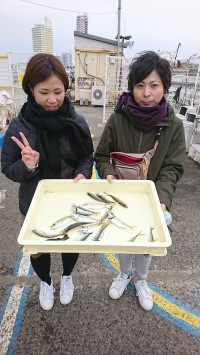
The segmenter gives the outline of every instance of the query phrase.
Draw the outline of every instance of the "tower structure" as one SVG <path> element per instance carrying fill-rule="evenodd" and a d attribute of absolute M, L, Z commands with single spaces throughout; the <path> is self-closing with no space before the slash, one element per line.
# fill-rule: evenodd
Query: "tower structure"
<path fill-rule="evenodd" d="M 76 30 L 80 32 L 87 33 L 88 33 L 88 17 L 87 13 L 83 13 L 83 15 L 81 15 L 77 16 L 76 25 Z"/>
<path fill-rule="evenodd" d="M 53 54 L 53 35 L 52 24 L 50 20 L 46 17 L 45 18 L 45 24 L 35 24 L 33 28 L 32 29 L 32 40 L 33 52 L 35 53 L 39 53 L 41 52 L 46 53 Z"/>
<path fill-rule="evenodd" d="M 72 61 L 72 52 L 70 51 L 68 52 L 63 52 L 61 56 L 61 60 L 63 64 L 66 69 L 70 69 L 73 66 Z"/>

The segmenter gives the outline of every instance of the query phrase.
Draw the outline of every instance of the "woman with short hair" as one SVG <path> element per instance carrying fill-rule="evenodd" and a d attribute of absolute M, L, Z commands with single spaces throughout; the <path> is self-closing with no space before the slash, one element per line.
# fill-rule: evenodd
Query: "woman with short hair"
<path fill-rule="evenodd" d="M 173 197 L 178 181 L 181 177 L 184 171 L 185 145 L 185 139 L 183 125 L 182 121 L 175 116 L 173 109 L 169 105 L 165 97 L 171 84 L 171 70 L 170 63 L 153 51 L 145 51 L 137 56 L 131 63 L 128 78 L 128 92 L 122 94 L 116 106 L 115 111 L 110 117 L 107 122 L 95 154 L 96 166 L 99 176 L 111 183 L 118 178 L 117 172 L 111 162 L 110 158 L 111 152 L 138 153 L 146 153 L 154 147 L 156 137 L 158 132 L 160 136 L 158 145 L 153 157 L 150 162 L 147 179 L 152 180 L 155 184 L 162 209 L 170 211 Z M 142 308 L 150 311 L 153 307 L 153 298 L 146 281 L 151 260 L 151 255 L 136 254 L 135 257 L 135 266 L 134 281 L 139 302 Z M 129 254 L 119 254 L 120 268 L 120 274 L 114 280 L 109 290 L 110 298 L 117 299 L 121 297 L 132 277 L 132 269 L 133 255 Z"/>

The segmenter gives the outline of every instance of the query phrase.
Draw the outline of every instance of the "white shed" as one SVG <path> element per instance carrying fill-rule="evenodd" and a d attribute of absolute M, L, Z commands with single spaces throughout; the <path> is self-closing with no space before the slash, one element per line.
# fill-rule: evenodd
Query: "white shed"
<path fill-rule="evenodd" d="M 105 72 L 106 64 L 106 55 L 117 56 L 117 41 L 95 36 L 77 31 L 74 31 L 75 45 L 75 102 L 78 101 L 82 104 L 85 102 L 89 102 L 94 105 L 98 105 L 103 106 L 104 100 Z M 123 48 L 127 47 L 127 43 L 120 43 L 120 55 L 122 55 Z"/>

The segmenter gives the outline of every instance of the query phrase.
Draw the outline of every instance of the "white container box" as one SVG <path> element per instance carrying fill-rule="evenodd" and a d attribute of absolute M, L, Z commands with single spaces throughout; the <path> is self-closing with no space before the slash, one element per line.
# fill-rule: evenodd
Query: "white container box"
<path fill-rule="evenodd" d="M 92 253 L 115 253 L 150 254 L 160 256 L 166 255 L 167 249 L 171 244 L 171 240 L 158 197 L 154 183 L 148 180 L 139 181 L 121 180 L 117 180 L 110 184 L 105 180 L 82 180 L 78 183 L 73 183 L 73 180 L 41 180 L 37 188 L 18 238 L 18 243 L 24 246 L 25 252 L 33 254 L 39 252 L 52 252 L 56 253 L 67 252 Z M 141 228 L 142 232 L 134 241 L 128 241 L 134 234 L 130 228 L 120 228 L 110 223 L 106 233 L 107 237 L 96 241 L 75 241 L 74 238 L 82 233 L 77 228 L 68 232 L 69 239 L 65 241 L 51 241 L 37 235 L 32 230 L 42 227 L 48 228 L 57 220 L 63 217 L 71 214 L 71 207 L 73 203 L 81 204 L 95 201 L 88 196 L 87 192 L 106 192 L 119 198 L 127 204 L 129 208 L 125 208 L 116 203 L 112 210 L 115 215 L 129 225 L 136 226 L 136 230 Z M 154 233 L 155 241 L 149 241 L 150 226 L 154 228 Z"/>
<path fill-rule="evenodd" d="M 186 148 L 186 152 L 188 153 L 191 140 L 193 131 L 194 124 L 193 122 L 183 121 L 184 130 L 185 136 Z"/>
<path fill-rule="evenodd" d="M 195 161 L 200 164 L 200 153 L 198 152 L 197 151 L 194 158 L 194 162 Z"/>

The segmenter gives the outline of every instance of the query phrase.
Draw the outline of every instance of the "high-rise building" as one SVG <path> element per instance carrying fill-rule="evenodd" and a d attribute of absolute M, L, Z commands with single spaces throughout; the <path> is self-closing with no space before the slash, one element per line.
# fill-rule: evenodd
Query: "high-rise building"
<path fill-rule="evenodd" d="M 34 53 L 38 53 L 42 52 L 45 53 L 53 54 L 53 33 L 51 21 L 46 17 L 45 18 L 45 24 L 35 24 L 33 28 L 32 29 L 32 41 L 33 51 Z"/>
<path fill-rule="evenodd" d="M 80 32 L 87 33 L 88 33 L 88 17 L 87 13 L 83 13 L 83 15 L 81 15 L 77 16 L 76 25 L 76 30 Z"/>
<path fill-rule="evenodd" d="M 72 61 L 72 52 L 70 51 L 68 52 L 66 52 L 62 53 L 61 58 L 61 60 L 65 68 L 65 69 L 69 69 L 73 66 Z"/>

